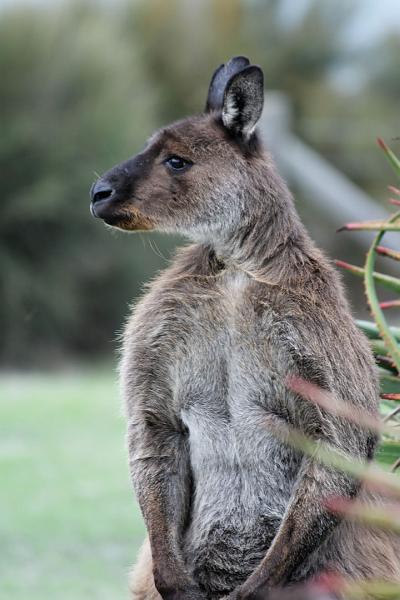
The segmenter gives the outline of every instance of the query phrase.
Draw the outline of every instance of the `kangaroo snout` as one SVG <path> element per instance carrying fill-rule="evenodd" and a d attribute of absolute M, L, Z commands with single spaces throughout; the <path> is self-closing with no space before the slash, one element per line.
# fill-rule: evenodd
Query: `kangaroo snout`
<path fill-rule="evenodd" d="M 109 210 L 111 204 L 115 196 L 115 190 L 113 186 L 106 180 L 102 179 L 98 179 L 92 186 L 90 191 L 91 201 L 91 211 L 94 217 L 103 218 L 108 209 Z"/>
<path fill-rule="evenodd" d="M 138 204 L 141 204 L 134 193 L 134 176 L 124 167 L 117 166 L 116 168 L 109 171 L 99 178 L 92 186 L 90 190 L 91 203 L 90 204 L 90 210 L 93 216 L 101 219 L 108 225 L 129 231 L 154 229 L 154 224 L 152 218 L 148 215 L 144 214 Z"/>
<path fill-rule="evenodd" d="M 140 182 L 147 174 L 148 166 L 140 154 L 122 163 L 115 166 L 103 174 L 95 181 L 90 190 L 90 210 L 93 216 L 101 219 L 108 225 L 129 231 L 154 229 L 152 215 L 146 213 L 146 202 L 141 201 L 138 196 L 138 189 Z"/>

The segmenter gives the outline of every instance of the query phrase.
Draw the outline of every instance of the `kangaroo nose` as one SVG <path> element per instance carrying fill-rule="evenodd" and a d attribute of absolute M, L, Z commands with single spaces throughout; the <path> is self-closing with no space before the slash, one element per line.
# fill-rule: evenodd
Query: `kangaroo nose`
<path fill-rule="evenodd" d="M 109 199 L 113 195 L 114 191 L 109 182 L 99 179 L 92 185 L 90 193 L 93 205 L 94 204 L 102 200 Z"/>

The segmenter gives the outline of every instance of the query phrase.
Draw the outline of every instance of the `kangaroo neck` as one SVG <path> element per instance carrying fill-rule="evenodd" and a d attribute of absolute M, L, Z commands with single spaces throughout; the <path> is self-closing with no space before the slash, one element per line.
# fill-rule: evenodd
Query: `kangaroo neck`
<path fill-rule="evenodd" d="M 253 278 L 274 285 L 284 285 L 297 278 L 301 269 L 305 267 L 317 252 L 298 216 L 289 193 L 277 196 L 269 191 L 261 201 L 255 202 L 257 209 L 252 215 L 244 219 L 242 224 L 229 234 L 226 239 L 217 241 L 213 246 L 218 259 L 228 267 L 243 271 Z"/>

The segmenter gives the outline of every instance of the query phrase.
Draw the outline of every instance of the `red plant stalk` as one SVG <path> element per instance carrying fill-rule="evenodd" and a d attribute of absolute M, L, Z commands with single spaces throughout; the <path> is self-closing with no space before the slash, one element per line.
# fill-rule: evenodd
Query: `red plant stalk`
<path fill-rule="evenodd" d="M 381 433 L 386 429 L 378 418 L 373 415 L 360 410 L 353 406 L 335 397 L 335 395 L 300 377 L 296 376 L 288 376 L 285 381 L 288 388 L 332 414 L 332 415 L 344 418 L 366 429 Z M 391 427 L 389 432 L 393 433 Z"/>
<path fill-rule="evenodd" d="M 393 308 L 400 307 L 400 300 L 389 300 L 391 301 L 386 301 L 379 303 L 380 308 L 383 309 L 388 309 Z"/>
<path fill-rule="evenodd" d="M 380 395 L 381 399 L 383 399 L 395 401 L 400 401 L 400 394 L 398 393 L 383 393 Z"/>
<path fill-rule="evenodd" d="M 383 256 L 389 257 L 395 260 L 400 261 L 400 252 L 398 251 L 393 250 L 384 246 L 377 246 L 375 250 L 377 253 Z"/>
<path fill-rule="evenodd" d="M 390 185 L 388 187 L 389 191 L 393 192 L 395 194 L 400 196 L 400 189 L 394 186 Z"/>

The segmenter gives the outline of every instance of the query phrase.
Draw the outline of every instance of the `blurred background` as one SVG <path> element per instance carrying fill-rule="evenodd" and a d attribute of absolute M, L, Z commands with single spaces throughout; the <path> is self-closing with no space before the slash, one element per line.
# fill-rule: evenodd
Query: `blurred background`
<path fill-rule="evenodd" d="M 261 130 L 295 194 L 298 208 L 313 237 L 333 257 L 359 263 L 363 254 L 363 239 L 334 231 L 355 212 L 358 220 L 384 212 L 388 185 L 396 182 L 374 140 L 381 135 L 398 154 L 400 150 L 400 5 L 398 0 L 177 0 L 0 1 L 0 188 L 0 361 L 0 464 L 2 490 L 0 504 L 0 598 L 86 598 L 89 593 L 99 598 L 126 598 L 126 575 L 144 531 L 131 493 L 124 447 L 124 423 L 120 413 L 115 371 L 118 337 L 130 305 L 157 271 L 167 265 L 180 239 L 154 234 L 125 234 L 111 231 L 90 216 L 88 191 L 97 174 L 138 151 L 155 128 L 203 108 L 212 71 L 232 55 L 243 54 L 264 68 L 266 85 L 266 111 Z M 356 315 L 364 314 L 363 290 L 349 277 L 349 294 Z"/>

